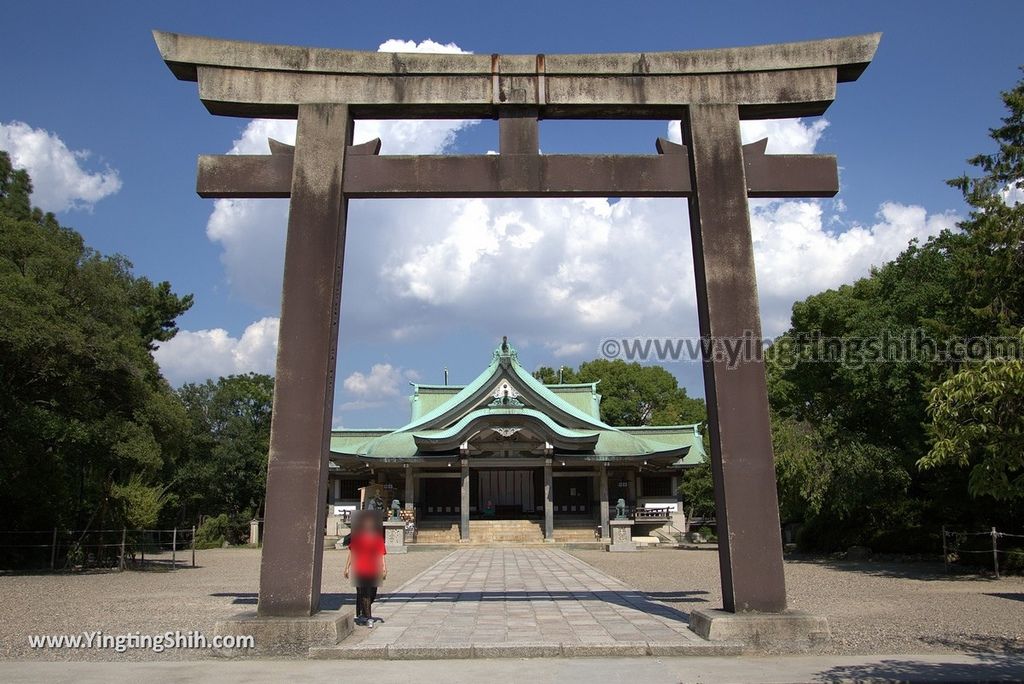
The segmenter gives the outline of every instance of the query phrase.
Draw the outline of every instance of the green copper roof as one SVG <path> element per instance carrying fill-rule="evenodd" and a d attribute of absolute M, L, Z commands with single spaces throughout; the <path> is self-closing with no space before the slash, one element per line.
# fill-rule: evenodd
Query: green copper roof
<path fill-rule="evenodd" d="M 457 451 L 461 443 L 485 429 L 527 429 L 548 444 L 549 451 L 586 459 L 631 458 L 656 457 L 659 462 L 689 465 L 702 462 L 705 457 L 698 425 L 616 428 L 601 421 L 599 415 L 600 398 L 596 383 L 545 386 L 519 364 L 517 351 L 504 342 L 493 354 L 489 366 L 469 384 L 462 386 L 428 385 L 414 384 L 411 421 L 403 427 L 393 430 L 337 430 L 332 432 L 331 449 L 336 455 L 376 460 L 395 461 L 418 460 L 435 456 L 447 458 Z"/>

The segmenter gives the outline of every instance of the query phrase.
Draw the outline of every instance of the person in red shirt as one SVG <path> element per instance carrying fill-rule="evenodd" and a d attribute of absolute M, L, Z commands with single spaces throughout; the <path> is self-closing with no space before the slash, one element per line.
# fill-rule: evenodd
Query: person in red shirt
<path fill-rule="evenodd" d="M 385 559 L 386 549 L 381 522 L 375 512 L 361 512 L 353 522 L 353 530 L 348 547 L 349 553 L 344 570 L 344 576 L 352 579 L 357 592 L 355 623 L 362 626 L 373 627 L 372 605 L 377 596 L 378 588 L 387 575 L 387 568 Z"/>

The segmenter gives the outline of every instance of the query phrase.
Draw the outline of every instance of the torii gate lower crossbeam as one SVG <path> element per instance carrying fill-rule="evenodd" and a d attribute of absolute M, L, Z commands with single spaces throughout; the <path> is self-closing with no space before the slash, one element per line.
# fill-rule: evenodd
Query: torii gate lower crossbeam
<path fill-rule="evenodd" d="M 272 141 L 270 156 L 201 156 L 197 191 L 204 197 L 291 197 L 289 216 L 258 611 L 263 616 L 309 616 L 319 609 L 326 481 L 348 199 L 356 197 L 477 197 L 688 196 L 701 336 L 714 340 L 737 339 L 757 345 L 761 335 L 747 197 L 833 196 L 839 188 L 834 157 L 765 154 L 765 141 L 743 147 L 739 127 L 741 117 L 821 114 L 833 97 L 836 82 L 856 79 L 873 56 L 879 35 L 732 50 L 626 55 L 521 56 L 437 55 L 382 55 L 239 43 L 156 33 L 164 59 L 178 78 L 199 81 L 201 99 L 217 114 L 298 116 L 295 149 Z M 779 612 L 787 607 L 764 367 L 752 347 L 734 364 L 714 355 L 704 360 L 724 606 L 729 612 Z M 483 113 L 499 120 L 499 155 L 460 157 L 381 157 L 378 141 L 352 147 L 353 119 L 362 116 L 405 118 Z M 592 116 L 596 114 L 618 118 L 681 118 L 684 145 L 658 141 L 658 155 L 539 155 L 537 121 L 542 116 Z"/>

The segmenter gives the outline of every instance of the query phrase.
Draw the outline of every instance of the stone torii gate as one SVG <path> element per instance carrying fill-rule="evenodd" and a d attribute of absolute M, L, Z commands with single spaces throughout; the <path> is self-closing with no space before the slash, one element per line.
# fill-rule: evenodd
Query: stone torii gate
<path fill-rule="evenodd" d="M 258 610 L 259 616 L 309 616 L 319 611 L 326 487 L 348 199 L 352 198 L 467 197 L 688 197 L 701 336 L 714 339 L 746 339 L 747 357 L 731 369 L 724 359 L 706 358 L 703 365 L 714 473 L 724 610 L 775 613 L 787 608 L 764 367 L 752 352 L 761 335 L 747 197 L 832 197 L 838 192 L 837 163 L 831 155 L 765 155 L 767 140 L 741 146 L 740 120 L 821 115 L 835 98 L 837 83 L 856 80 L 872 59 L 881 34 L 732 49 L 630 54 L 534 55 L 417 54 L 363 52 L 250 43 L 153 32 L 162 57 L 177 79 L 198 82 L 199 98 L 214 115 L 298 119 L 295 147 L 271 141 L 271 154 L 200 156 L 197 187 L 206 198 L 290 197 Z M 499 154 L 486 156 L 379 156 L 380 140 L 352 146 L 353 121 L 363 119 L 488 118 L 499 121 Z M 678 119 L 682 121 L 683 145 L 657 140 L 657 155 L 540 155 L 537 124 L 540 118 Z"/>

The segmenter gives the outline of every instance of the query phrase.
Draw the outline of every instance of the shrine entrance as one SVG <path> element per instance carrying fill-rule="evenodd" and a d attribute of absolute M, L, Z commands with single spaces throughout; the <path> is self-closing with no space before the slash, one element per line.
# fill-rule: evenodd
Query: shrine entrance
<path fill-rule="evenodd" d="M 542 501 L 543 492 L 538 493 L 541 469 L 497 469 L 481 468 L 476 471 L 477 475 L 476 497 L 471 491 L 471 500 L 481 518 L 511 518 L 518 519 L 536 516 L 538 502 Z"/>
<path fill-rule="evenodd" d="M 719 561 L 725 611 L 778 613 L 786 608 L 781 538 L 747 197 L 832 197 L 838 190 L 837 161 L 830 155 L 766 155 L 766 141 L 742 145 L 740 120 L 822 115 L 835 98 L 837 83 L 855 81 L 869 64 L 881 38 L 878 34 L 796 43 L 717 50 L 631 54 L 523 55 L 374 53 L 259 44 L 153 32 L 162 57 L 177 79 L 197 82 L 200 100 L 215 115 L 298 119 L 295 147 L 271 141 L 271 155 L 205 155 L 199 158 L 198 193 L 207 198 L 290 197 L 290 205 L 268 475 L 258 613 L 262 616 L 307 616 L 319 611 L 325 509 L 348 200 L 354 198 L 457 197 L 688 197 L 700 333 L 714 347 L 703 363 L 719 536 Z M 487 118 L 499 121 L 498 154 L 467 156 L 378 156 L 380 140 L 352 146 L 354 119 Z M 538 147 L 538 122 L 542 118 L 679 119 L 683 144 L 654 140 L 657 155 L 542 155 Z M 468 507 L 468 461 L 461 459 L 462 508 Z M 548 505 L 554 492 L 548 457 L 543 492 Z M 723 344 L 740 342 L 740 358 L 721 353 Z M 601 488 L 607 498 L 607 472 L 603 465 Z"/>

